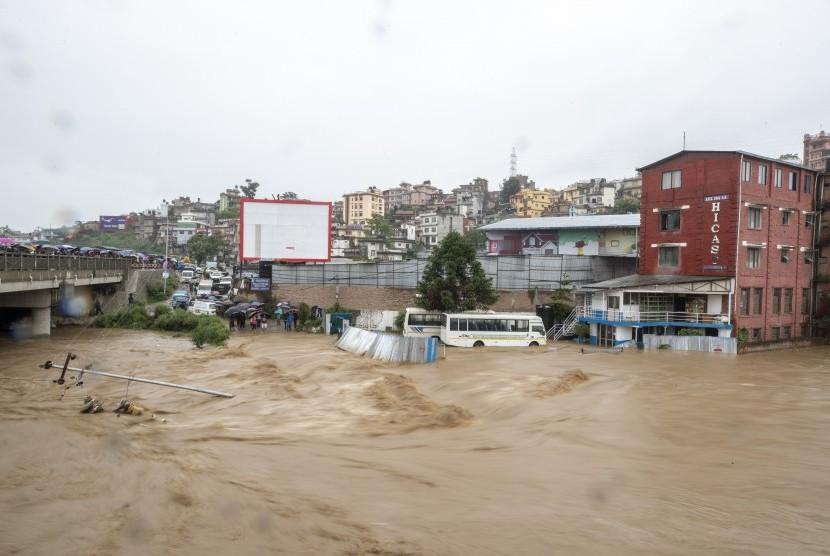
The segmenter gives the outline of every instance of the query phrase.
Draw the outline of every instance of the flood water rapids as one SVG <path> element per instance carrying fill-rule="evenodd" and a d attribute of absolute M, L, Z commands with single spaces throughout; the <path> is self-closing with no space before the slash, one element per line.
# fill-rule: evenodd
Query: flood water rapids
<path fill-rule="evenodd" d="M 433 365 L 390 366 L 337 350 L 333 338 L 292 333 L 238 334 L 225 348 L 193 349 L 188 337 L 149 332 L 64 328 L 48 339 L 0 342 L 0 554 L 248 555 L 283 554 L 829 554 L 830 532 L 830 348 L 819 347 L 739 356 L 669 352 L 581 353 L 572 345 L 530 349 L 447 349 L 446 358 Z M 86 376 L 84 387 L 64 389 L 50 381 L 59 373 L 36 368 L 47 359 L 62 361 L 69 349 L 78 355 L 75 365 L 199 386 L 235 393 L 233 400 L 142 384 Z M 125 395 L 145 408 L 145 414 L 116 416 L 111 411 Z M 103 401 L 106 412 L 92 415 L 78 413 L 87 393 Z"/>

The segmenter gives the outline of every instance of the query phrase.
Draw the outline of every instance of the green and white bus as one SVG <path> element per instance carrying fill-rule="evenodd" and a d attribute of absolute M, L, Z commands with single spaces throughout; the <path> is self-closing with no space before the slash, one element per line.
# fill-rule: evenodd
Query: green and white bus
<path fill-rule="evenodd" d="M 497 347 L 520 346 L 537 346 L 546 345 L 546 332 L 541 317 L 528 313 L 519 313 L 467 312 L 443 314 L 441 318 L 440 340 L 448 346 L 469 347 L 492 346 Z"/>
<path fill-rule="evenodd" d="M 441 319 L 442 315 L 440 311 L 428 311 L 424 309 L 410 307 L 406 308 L 402 331 L 403 335 L 409 337 L 440 337 Z"/>

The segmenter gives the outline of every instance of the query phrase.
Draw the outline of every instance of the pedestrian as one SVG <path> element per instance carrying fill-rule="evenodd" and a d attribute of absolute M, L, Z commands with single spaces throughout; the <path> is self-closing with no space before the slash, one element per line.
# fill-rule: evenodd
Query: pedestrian
<path fill-rule="evenodd" d="M 267 330 L 268 326 L 268 320 L 267 316 L 264 312 L 261 316 L 261 321 L 260 325 L 263 330 Z"/>
<path fill-rule="evenodd" d="M 98 315 L 102 314 L 102 307 L 99 299 L 96 296 L 94 304 L 94 309 L 93 313 L 94 315 Z"/>
<path fill-rule="evenodd" d="M 130 304 L 130 305 L 134 303 L 134 295 L 132 292 L 128 294 L 128 304 Z"/>
<path fill-rule="evenodd" d="M 256 330 L 257 322 L 256 315 L 254 314 L 252 314 L 250 318 L 250 326 L 252 331 L 255 330 Z"/>
<path fill-rule="evenodd" d="M 285 318 L 286 323 L 285 327 L 287 331 L 291 331 L 293 326 L 294 321 L 294 317 L 293 312 L 289 311 L 286 316 L 286 320 Z"/>

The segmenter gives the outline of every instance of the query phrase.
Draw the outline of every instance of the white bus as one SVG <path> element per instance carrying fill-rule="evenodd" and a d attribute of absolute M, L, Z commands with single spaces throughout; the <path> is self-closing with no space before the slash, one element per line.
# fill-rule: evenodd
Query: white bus
<path fill-rule="evenodd" d="M 442 314 L 440 311 L 429 311 L 419 308 L 406 308 L 402 331 L 403 335 L 409 337 L 440 337 Z"/>
<path fill-rule="evenodd" d="M 541 317 L 527 313 L 479 313 L 468 312 L 447 314 L 442 315 L 442 325 L 440 329 L 440 340 L 447 345 L 460 347 L 505 346 L 535 346 L 546 345 L 546 335 L 544 325 Z"/>

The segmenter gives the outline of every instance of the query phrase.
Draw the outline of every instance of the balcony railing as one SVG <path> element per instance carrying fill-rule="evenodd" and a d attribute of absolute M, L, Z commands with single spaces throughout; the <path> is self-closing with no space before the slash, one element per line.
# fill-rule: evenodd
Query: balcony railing
<path fill-rule="evenodd" d="M 643 311 L 610 309 L 606 310 L 594 309 L 586 307 L 577 307 L 577 316 L 617 322 L 632 322 L 636 323 L 647 322 L 676 322 L 706 324 L 723 325 L 730 323 L 726 314 L 712 314 L 689 312 L 667 311 Z"/>

